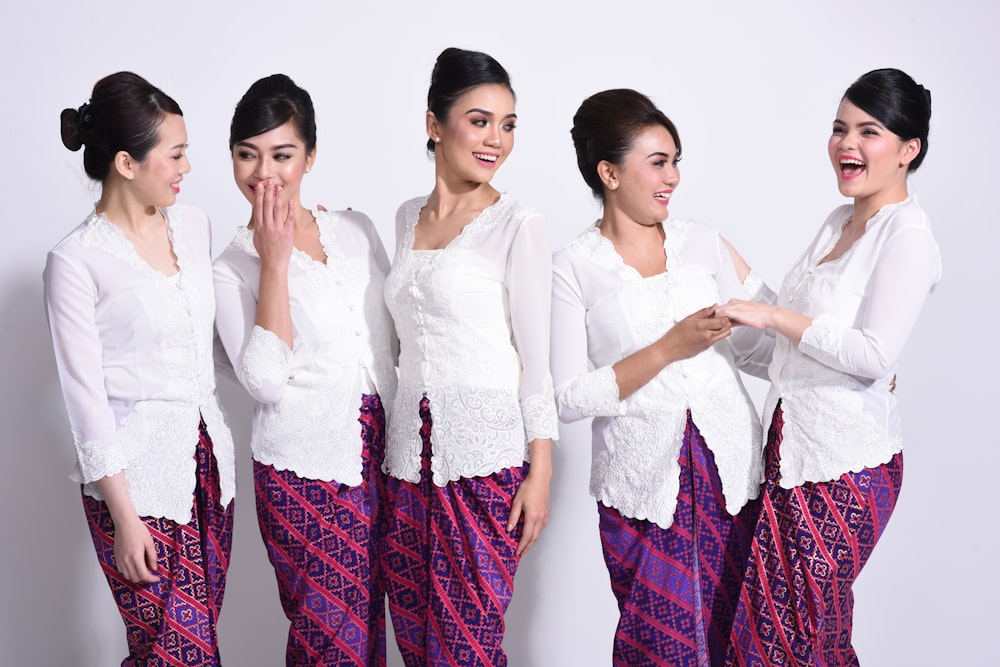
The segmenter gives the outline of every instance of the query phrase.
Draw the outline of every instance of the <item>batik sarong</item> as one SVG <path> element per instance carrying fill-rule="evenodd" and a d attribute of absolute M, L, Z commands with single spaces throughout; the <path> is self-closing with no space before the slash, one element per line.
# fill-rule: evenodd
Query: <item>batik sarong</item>
<path fill-rule="evenodd" d="M 734 625 L 727 664 L 742 667 L 839 667 L 858 666 L 858 660 L 851 643 L 853 602 L 852 586 L 886 526 L 897 499 L 903 477 L 902 454 L 897 454 L 885 465 L 842 475 L 838 480 L 821 483 L 807 483 L 791 489 L 780 488 L 780 450 L 783 423 L 780 403 L 773 416 L 766 449 L 766 487 Z"/>
<path fill-rule="evenodd" d="M 388 478 L 391 517 L 387 534 L 384 572 L 394 633 L 406 667 L 504 667 L 508 660 L 501 646 L 505 627 L 504 614 L 512 598 L 514 577 L 518 561 L 516 549 L 521 533 L 521 522 L 511 534 L 505 530 L 514 494 L 527 474 L 527 465 L 503 470 L 486 477 L 460 478 L 440 488 L 432 483 L 430 466 L 432 421 L 426 397 L 421 403 L 422 472 L 419 484 Z"/>
<path fill-rule="evenodd" d="M 114 525 L 106 504 L 89 496 L 83 495 L 84 508 L 99 562 L 105 574 L 125 625 L 129 655 L 120 663 L 124 667 L 192 667 L 216 666 L 220 664 L 216 626 L 222 604 L 232 542 L 233 504 L 224 509 L 220 506 L 220 488 L 218 467 L 213 454 L 212 441 L 202 421 L 196 451 L 197 477 L 191 522 L 183 526 L 165 518 L 143 518 L 156 546 L 158 583 L 132 584 L 117 570 L 114 561 Z"/>
<path fill-rule="evenodd" d="M 334 481 L 303 479 L 293 472 L 254 462 L 254 477 L 259 525 L 277 581 L 282 607 L 290 623 L 286 653 L 287 666 L 364 667 L 385 666 L 385 604 L 375 539 L 379 508 L 380 467 L 383 455 L 385 416 L 378 395 L 363 396 L 360 416 L 363 444 L 363 483 L 352 488 Z"/>
<path fill-rule="evenodd" d="M 677 506 L 672 525 L 666 530 L 649 521 L 625 517 L 617 511 L 598 502 L 600 529 L 605 559 L 621 615 L 614 640 L 613 665 L 624 667 L 660 666 L 687 667 L 722 666 L 760 501 L 751 500 L 735 518 L 726 511 L 722 487 L 713 455 L 689 415 L 679 458 L 681 472 Z"/>

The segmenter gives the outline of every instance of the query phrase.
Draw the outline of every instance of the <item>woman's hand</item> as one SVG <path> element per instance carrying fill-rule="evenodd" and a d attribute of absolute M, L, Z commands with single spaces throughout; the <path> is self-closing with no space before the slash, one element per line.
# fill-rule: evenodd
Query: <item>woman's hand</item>
<path fill-rule="evenodd" d="M 114 522 L 114 562 L 119 572 L 131 583 L 153 583 L 160 580 L 155 573 L 157 569 L 157 555 L 154 541 L 146 525 L 138 516 L 134 515 Z"/>
<path fill-rule="evenodd" d="M 749 326 L 760 329 L 773 328 L 773 316 L 775 307 L 770 304 L 733 299 L 726 304 L 719 307 L 718 314 L 727 317 L 735 324 Z"/>
<path fill-rule="evenodd" d="M 681 320 L 668 330 L 660 340 L 661 344 L 670 351 L 670 362 L 691 357 L 707 349 L 717 342 L 731 335 L 731 324 L 729 319 L 719 313 L 719 308 L 716 304 L 699 310 Z"/>
<path fill-rule="evenodd" d="M 294 242 L 296 216 L 295 203 L 291 200 L 281 201 L 282 187 L 269 180 L 257 185 L 254 191 L 255 197 L 253 208 L 253 238 L 254 246 L 261 259 L 263 267 L 286 264 L 291 255 Z"/>
<path fill-rule="evenodd" d="M 549 494 L 551 475 L 551 440 L 535 439 L 529 445 L 531 461 L 528 474 L 514 495 L 507 525 L 507 532 L 514 532 L 519 520 L 523 518 L 522 534 L 516 552 L 517 557 L 524 556 L 537 540 L 548 521 L 549 503 Z"/>

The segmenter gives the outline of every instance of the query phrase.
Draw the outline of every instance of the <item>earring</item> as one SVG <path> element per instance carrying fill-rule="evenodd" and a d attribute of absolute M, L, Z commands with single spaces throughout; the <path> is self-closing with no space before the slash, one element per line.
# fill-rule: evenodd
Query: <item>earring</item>
<path fill-rule="evenodd" d="M 439 136 L 434 137 L 434 143 L 440 143 L 441 141 L 441 137 Z"/>
<path fill-rule="evenodd" d="M 614 180 L 610 182 L 609 186 L 611 190 L 617 189 L 618 185 L 618 181 Z"/>

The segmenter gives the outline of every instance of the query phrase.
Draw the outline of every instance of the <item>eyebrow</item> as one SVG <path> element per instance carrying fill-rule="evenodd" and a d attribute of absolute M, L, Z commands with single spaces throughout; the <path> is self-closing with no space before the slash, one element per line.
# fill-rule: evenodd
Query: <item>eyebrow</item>
<path fill-rule="evenodd" d="M 170 150 L 183 149 L 188 148 L 189 144 L 187 143 L 180 143 L 182 144 L 178 144 L 171 147 Z"/>
<path fill-rule="evenodd" d="M 884 129 L 883 125 L 877 121 L 871 120 L 873 121 L 863 121 L 857 125 L 863 127 L 869 126 L 876 127 L 874 128 Z M 842 125 L 847 126 L 846 122 L 836 117 L 833 122 Z"/>
<path fill-rule="evenodd" d="M 656 151 L 647 155 L 647 159 L 652 157 L 656 157 L 658 156 L 670 159 L 670 154 L 664 152 Z"/>
<path fill-rule="evenodd" d="M 494 117 L 495 113 L 484 109 L 478 108 L 472 108 L 465 112 L 466 115 L 473 113 L 480 113 L 489 117 Z M 504 119 L 513 118 L 517 118 L 517 113 L 511 113 L 504 116 Z"/>
<path fill-rule="evenodd" d="M 272 150 L 297 149 L 299 147 L 295 144 L 283 144 L 275 146 L 268 148 Z M 250 148 L 256 150 L 260 150 L 259 147 L 252 143 L 247 141 L 240 141 L 233 145 L 236 146 L 241 146 Z"/>

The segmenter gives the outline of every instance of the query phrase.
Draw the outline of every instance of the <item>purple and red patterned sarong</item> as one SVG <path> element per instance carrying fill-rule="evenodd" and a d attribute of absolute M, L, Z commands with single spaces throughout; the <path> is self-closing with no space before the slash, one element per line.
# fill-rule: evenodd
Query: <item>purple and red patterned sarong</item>
<path fill-rule="evenodd" d="M 132 584 L 116 569 L 114 561 L 114 525 L 106 504 L 89 496 L 83 495 L 83 504 L 99 562 L 106 576 L 126 628 L 129 656 L 121 662 L 122 667 L 189 667 L 218 666 L 220 661 L 216 628 L 222 604 L 232 542 L 233 504 L 224 509 L 220 506 L 220 489 L 218 467 L 213 454 L 212 442 L 203 422 L 199 425 L 200 435 L 196 450 L 197 474 L 192 520 L 184 526 L 166 518 L 143 518 L 156 546 L 158 583 Z"/>
<path fill-rule="evenodd" d="M 897 454 L 885 465 L 842 475 L 838 480 L 822 483 L 807 483 L 791 489 L 780 488 L 780 448 L 783 422 L 780 403 L 773 415 L 766 451 L 766 486 L 742 592 L 733 627 L 727 665 L 742 667 L 846 667 L 860 664 L 851 643 L 853 603 L 852 586 L 884 530 L 895 505 L 902 484 L 902 454 Z"/>
<path fill-rule="evenodd" d="M 378 395 L 364 395 L 359 418 L 362 425 L 364 482 L 354 487 L 320 480 L 302 479 L 290 471 L 284 471 L 254 461 L 254 475 L 259 527 L 276 575 L 282 607 L 290 622 L 286 656 L 287 666 L 362 667 L 385 666 L 385 594 L 378 564 L 376 529 L 380 519 L 382 476 L 379 471 L 384 454 L 385 415 Z"/>
<path fill-rule="evenodd" d="M 606 563 L 621 615 L 614 640 L 613 664 L 622 667 L 660 666 L 693 667 L 722 665 L 743 577 L 745 563 L 760 502 L 752 499 L 735 518 L 728 514 L 714 457 L 689 415 L 679 458 L 681 472 L 677 506 L 672 525 L 666 530 L 649 521 L 625 517 L 617 511 L 598 502 L 601 536 Z"/>
<path fill-rule="evenodd" d="M 384 570 L 394 633 L 406 667 L 504 667 L 508 660 L 501 646 L 505 627 L 504 614 L 513 596 L 513 580 L 519 560 L 516 553 L 522 524 L 509 534 L 506 525 L 515 492 L 527 474 L 528 465 L 505 469 L 487 477 L 461 478 L 441 487 L 432 484 L 430 467 L 432 422 L 428 399 L 421 400 L 422 474 L 418 484 L 388 477 L 390 507 L 386 534 Z"/>

